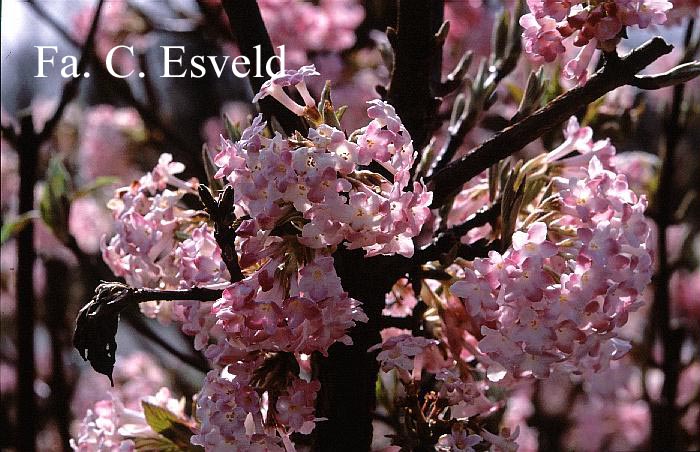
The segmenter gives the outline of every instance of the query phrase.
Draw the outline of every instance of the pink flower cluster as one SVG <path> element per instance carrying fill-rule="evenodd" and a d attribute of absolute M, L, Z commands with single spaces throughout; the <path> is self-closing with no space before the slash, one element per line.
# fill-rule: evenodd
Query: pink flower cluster
<path fill-rule="evenodd" d="M 408 383 L 413 380 L 412 374 L 415 370 L 414 361 L 417 356 L 422 354 L 428 347 L 438 345 L 438 341 L 421 337 L 415 337 L 409 334 L 403 334 L 391 337 L 382 343 L 373 346 L 367 351 L 381 350 L 376 359 L 381 363 L 381 369 L 385 372 L 396 370 L 401 382 Z M 419 379 L 420 375 L 418 375 L 415 379 Z"/>
<path fill-rule="evenodd" d="M 192 254 L 197 251 L 208 251 L 212 258 L 218 257 L 213 248 L 195 244 L 206 239 L 207 229 L 195 230 L 192 239 L 183 243 L 183 249 L 176 253 L 179 243 L 177 235 L 193 223 L 192 217 L 195 212 L 180 208 L 179 203 L 184 194 L 194 192 L 195 183 L 182 181 L 174 175 L 184 171 L 184 165 L 172 161 L 171 154 L 163 154 L 154 170 L 129 186 L 120 189 L 109 204 L 116 224 L 116 233 L 102 248 L 103 259 L 117 276 L 124 277 L 128 284 L 134 287 L 167 288 L 180 288 L 182 279 L 195 278 L 188 285 L 194 285 L 202 276 L 191 266 L 204 264 L 205 254 L 196 260 Z M 207 283 L 225 279 L 221 273 L 212 272 Z M 220 267 L 214 263 L 208 263 L 207 271 Z M 178 188 L 173 190 L 167 187 Z"/>
<path fill-rule="evenodd" d="M 206 450 L 244 450 L 291 451 L 295 450 L 289 436 L 292 432 L 311 433 L 315 425 L 314 411 L 316 394 L 320 387 L 318 381 L 307 382 L 300 379 L 294 379 L 289 388 L 277 400 L 273 410 L 268 404 L 266 397 L 262 397 L 249 383 L 250 375 L 245 373 L 234 376 L 226 372 L 210 371 L 198 396 L 196 414 L 201 423 L 196 434 L 192 438 L 192 444 L 204 446 Z"/>
<path fill-rule="evenodd" d="M 213 236 L 213 228 L 195 217 L 195 212 L 183 208 L 180 201 L 184 194 L 194 192 L 196 181 L 183 181 L 176 177 L 185 168 L 181 163 L 173 162 L 170 154 L 163 154 L 154 170 L 129 186 L 119 190 L 116 197 L 109 202 L 115 220 L 116 234 L 107 242 L 102 244 L 102 257 L 115 275 L 125 278 L 126 282 L 133 287 L 176 289 L 198 286 L 221 287 L 228 285 L 230 277 L 221 257 L 221 251 Z M 146 315 L 165 323 L 175 320 L 182 322 L 182 330 L 187 334 L 195 336 L 195 348 L 204 349 L 208 344 L 211 336 L 219 338 L 221 333 L 214 328 L 216 321 L 210 314 L 213 302 L 186 301 L 168 302 L 148 301 L 140 305 L 141 311 Z"/>
<path fill-rule="evenodd" d="M 364 248 L 370 255 L 399 253 L 410 258 L 414 250 L 413 239 L 431 217 L 429 206 L 433 196 L 420 181 L 409 187 L 411 169 L 415 156 L 409 134 L 390 105 L 380 100 L 373 100 L 368 110 L 370 121 L 367 127 L 349 139 L 343 132 L 324 123 L 310 129 L 307 138 L 288 139 L 278 133 L 270 138 L 263 135 L 265 124 L 259 116 L 238 142 L 222 141 L 222 148 L 215 161 L 220 168 L 217 177 L 224 178 L 235 188 L 235 203 L 241 214 L 255 218 L 260 229 L 271 230 L 283 221 L 298 219 L 294 224 L 301 229 L 300 244 L 316 249 L 337 245 L 346 240 L 349 249 Z M 305 88 L 304 77 L 316 74 L 311 65 L 294 72 L 290 71 L 267 84 L 255 98 L 271 95 L 299 115 L 305 115 L 315 104 Z M 297 105 L 282 91 L 281 86 L 295 85 L 305 100 L 305 107 Z M 381 168 L 382 174 L 365 169 L 373 162 Z"/>
<path fill-rule="evenodd" d="M 218 325 L 225 332 L 226 342 L 210 347 L 206 355 L 220 364 L 227 364 L 247 356 L 252 352 L 269 351 L 283 351 L 309 354 L 316 351 L 326 354 L 329 347 L 337 341 L 350 344 L 352 339 L 345 333 L 359 321 L 364 323 L 368 319 L 359 307 L 360 303 L 350 297 L 344 292 L 334 269 L 332 257 L 318 255 L 298 270 L 288 263 L 282 266 L 283 255 L 272 258 L 257 271 L 242 281 L 235 283 L 224 291 L 223 298 L 217 301 L 212 310 Z"/>
<path fill-rule="evenodd" d="M 625 27 L 636 26 L 643 29 L 652 24 L 663 24 L 666 20 L 666 14 L 673 6 L 670 2 L 663 0 L 607 0 L 595 2 L 583 2 L 579 0 L 527 0 L 531 13 L 521 16 L 520 23 L 525 30 L 523 34 L 526 52 L 539 61 L 552 62 L 560 54 L 565 52 L 564 40 L 572 37 L 574 46 L 583 47 L 578 56 L 566 64 L 564 71 L 567 78 L 582 81 L 586 78 L 588 65 L 596 48 L 613 50 Z"/>
<path fill-rule="evenodd" d="M 356 41 L 355 30 L 362 22 L 365 16 L 364 8 L 358 0 L 321 0 L 313 2 L 302 0 L 259 0 L 258 5 L 267 29 L 274 46 L 284 45 L 286 63 L 293 66 L 307 64 L 316 53 L 331 52 L 339 52 L 353 47 Z M 203 2 L 213 8 L 221 8 L 221 0 L 207 0 Z M 222 12 L 224 22 L 228 23 L 228 17 Z"/>
<path fill-rule="evenodd" d="M 81 130 L 81 137 L 78 155 L 78 166 L 81 178 L 86 182 L 90 182 L 100 176 L 112 176 L 119 177 L 123 183 L 128 183 L 137 174 L 136 169 L 131 165 L 129 156 L 135 149 L 136 144 L 146 139 L 144 126 L 136 110 L 132 108 L 115 108 L 109 105 L 98 105 L 86 111 L 84 120 L 85 126 Z"/>
<path fill-rule="evenodd" d="M 113 394 L 111 399 L 102 400 L 95 403 L 93 409 L 88 409 L 85 417 L 82 421 L 77 438 L 71 439 L 71 446 L 75 451 L 84 452 L 131 452 L 137 450 L 135 440 L 142 438 L 155 438 L 159 436 L 148 423 L 141 408 L 137 409 L 125 408 L 118 395 Z M 163 387 L 154 395 L 143 396 L 141 400 L 155 406 L 165 409 L 176 417 L 181 419 L 183 424 L 190 425 L 190 420 L 184 415 L 184 398 L 179 400 L 172 397 L 169 389 Z"/>
<path fill-rule="evenodd" d="M 529 225 L 526 231 L 515 231 L 512 240 L 512 247 L 503 254 L 492 251 L 488 258 L 475 260 L 472 266 L 464 269 L 464 278 L 452 286 L 451 291 L 462 299 L 470 316 L 481 328 L 482 338 L 478 345 L 481 352 L 516 376 L 531 374 L 540 378 L 547 377 L 555 367 L 577 372 L 607 368 L 610 359 L 618 359 L 629 350 L 629 343 L 618 338 L 616 331 L 627 322 L 628 314 L 639 307 L 641 294 L 651 277 L 652 268 L 649 250 L 649 228 L 643 216 L 647 200 L 638 198 L 627 186 L 625 177 L 604 169 L 595 155 L 590 160 L 586 177 L 556 177 L 553 184 L 559 193 L 557 210 L 551 212 L 548 224 L 538 221 Z"/>

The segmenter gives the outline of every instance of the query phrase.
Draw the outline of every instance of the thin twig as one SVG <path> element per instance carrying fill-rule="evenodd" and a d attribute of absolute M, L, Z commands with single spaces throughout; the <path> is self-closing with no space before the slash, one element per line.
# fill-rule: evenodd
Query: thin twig
<path fill-rule="evenodd" d="M 99 23 L 100 15 L 105 0 L 99 0 L 92 21 L 87 38 L 83 46 L 76 70 L 78 76 L 70 79 L 64 85 L 59 103 L 54 113 L 46 123 L 39 135 L 40 142 L 46 141 L 52 134 L 62 117 L 66 107 L 75 97 L 78 93 L 79 86 L 83 78 L 83 74 L 89 62 L 92 58 L 94 54 L 94 42 Z"/>
<path fill-rule="evenodd" d="M 137 314 L 135 315 L 132 311 L 127 309 L 123 313 L 124 318 L 138 333 L 181 361 L 186 364 L 204 373 L 208 372 L 210 368 L 206 360 L 200 356 L 194 356 L 183 352 L 172 345 L 158 334 L 146 323 L 141 315 Z"/>
<path fill-rule="evenodd" d="M 655 37 L 642 45 L 623 58 L 609 57 L 602 69 L 592 76 L 587 83 L 563 94 L 544 107 L 513 125 L 498 133 L 461 159 L 450 164 L 435 174 L 430 179 L 433 192 L 433 207 L 439 207 L 466 182 L 494 164 L 521 149 L 526 145 L 556 127 L 579 109 L 618 87 L 632 83 L 635 75 L 642 69 L 660 57 L 670 52 L 674 48 L 659 37 Z"/>
<path fill-rule="evenodd" d="M 492 205 L 475 213 L 464 222 L 445 231 L 437 234 L 432 244 L 420 251 L 421 259 L 425 262 L 436 258 L 442 253 L 448 252 L 466 233 L 473 229 L 495 221 L 500 214 L 501 206 L 499 201 Z"/>

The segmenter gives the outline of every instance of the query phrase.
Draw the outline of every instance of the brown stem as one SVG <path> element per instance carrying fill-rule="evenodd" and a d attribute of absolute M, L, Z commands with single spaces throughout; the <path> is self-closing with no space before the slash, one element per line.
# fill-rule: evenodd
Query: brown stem
<path fill-rule="evenodd" d="M 653 450 L 681 450 L 680 437 L 679 412 L 675 402 L 677 397 L 678 381 L 681 369 L 680 352 L 683 339 L 683 330 L 672 325 L 669 284 L 672 273 L 669 264 L 667 245 L 668 226 L 673 224 L 673 203 L 669 201 L 673 196 L 674 158 L 679 136 L 681 132 L 679 124 L 680 111 L 683 100 L 684 85 L 678 85 L 674 87 L 672 104 L 665 128 L 666 141 L 662 154 L 662 164 L 658 189 L 655 196 L 657 212 L 657 254 L 658 270 L 655 276 L 655 284 L 654 299 L 651 311 L 651 326 L 654 338 L 661 343 L 663 350 L 663 361 L 661 365 L 664 377 L 660 400 L 652 405 L 652 421 L 651 444 Z"/>
<path fill-rule="evenodd" d="M 33 222 L 30 221 L 18 234 L 17 243 L 16 300 L 18 362 L 17 367 L 17 379 L 18 383 L 16 433 L 17 443 L 22 451 L 34 451 L 36 431 L 36 401 L 34 391 L 35 372 L 34 359 L 34 326 L 35 309 L 33 267 L 36 255 L 33 245 L 34 233 Z M 33 209 L 34 199 L 34 189 L 37 175 L 38 153 L 40 143 L 38 135 L 34 131 L 32 116 L 24 116 L 20 121 L 21 131 L 18 141 L 20 186 L 19 191 L 19 215 L 23 214 Z"/>
<path fill-rule="evenodd" d="M 639 71 L 674 48 L 659 37 L 655 37 L 642 45 L 623 58 L 609 57 L 602 69 L 592 76 L 588 82 L 565 93 L 555 99 L 546 106 L 495 135 L 490 139 L 471 151 L 467 156 L 450 164 L 435 174 L 430 179 L 433 192 L 433 208 L 439 207 L 466 182 L 494 164 L 521 149 L 529 143 L 558 126 L 579 109 L 618 87 L 632 83 L 635 76 Z"/>
<path fill-rule="evenodd" d="M 395 57 L 391 79 L 386 99 L 395 107 L 397 113 L 411 136 L 415 148 L 420 149 L 427 144 L 432 132 L 436 127 L 437 109 L 441 101 L 434 96 L 431 90 L 431 82 L 439 82 L 439 73 L 435 81 L 435 61 L 439 62 L 442 49 L 436 42 L 434 35 L 442 19 L 442 2 L 435 0 L 415 1 L 399 0 L 398 24 L 393 44 Z"/>
<path fill-rule="evenodd" d="M 46 324 L 51 340 L 51 357 L 52 369 L 50 382 L 52 415 L 54 416 L 61 439 L 61 448 L 66 451 L 71 450 L 69 443 L 71 437 L 70 428 L 70 418 L 65 414 L 70 412 L 71 389 L 67 381 L 63 357 L 63 352 L 69 341 L 66 336 L 69 331 L 66 324 L 66 311 L 68 303 L 70 279 L 66 263 L 56 259 L 49 259 L 44 262 L 46 268 L 47 282 L 46 280 L 47 292 L 44 300 L 46 316 Z"/>
<path fill-rule="evenodd" d="M 352 346 L 336 343 L 330 348 L 328 357 L 315 356 L 314 361 L 314 374 L 322 384 L 317 401 L 317 416 L 329 419 L 318 423 L 314 431 L 314 448 L 318 451 L 345 451 L 360 452 L 370 450 L 372 439 L 372 415 L 375 405 L 375 386 L 378 370 L 376 354 L 366 352 L 369 347 L 380 342 L 381 314 L 385 302 L 384 297 L 396 280 L 406 272 L 405 265 L 407 261 L 400 256 L 379 256 L 365 259 L 363 250 L 348 250 L 341 248 L 334 254 L 336 271 L 349 295 L 363 303 L 362 308 L 370 320 L 366 323 L 360 323 L 351 330 Z"/>
<path fill-rule="evenodd" d="M 223 0 L 222 5 L 229 19 L 230 24 L 241 54 L 247 57 L 253 63 L 256 57 L 256 46 L 259 46 L 261 65 L 265 65 L 276 55 L 259 9 L 255 0 Z M 305 128 L 300 118 L 295 115 L 270 96 L 259 101 L 261 111 L 267 120 L 274 116 L 289 136 L 296 130 L 304 131 Z M 255 93 L 259 91 L 265 81 L 270 78 L 268 74 L 263 72 L 261 76 L 256 76 L 252 70 L 248 78 Z M 276 72 L 280 70 L 277 59 L 274 59 L 271 69 Z"/>

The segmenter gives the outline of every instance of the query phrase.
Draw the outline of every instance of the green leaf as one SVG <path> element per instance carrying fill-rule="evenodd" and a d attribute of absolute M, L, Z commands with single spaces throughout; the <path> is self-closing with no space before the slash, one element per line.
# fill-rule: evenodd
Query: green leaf
<path fill-rule="evenodd" d="M 63 164 L 60 157 L 52 157 L 49 163 L 45 179 L 46 183 L 39 205 L 40 214 L 43 220 L 56 236 L 60 240 L 65 242 L 68 234 L 68 217 L 70 205 L 71 190 L 72 192 L 70 175 Z"/>
<path fill-rule="evenodd" d="M 119 182 L 119 178 L 115 177 L 105 176 L 100 176 L 93 181 L 75 191 L 72 196 L 72 200 L 90 195 L 102 188 L 110 186 L 115 184 Z"/>
<path fill-rule="evenodd" d="M 164 408 L 142 401 L 146 421 L 151 428 L 157 433 L 168 439 L 173 445 L 179 448 L 175 450 L 195 451 L 204 450 L 190 443 L 190 439 L 193 433 L 190 427 L 181 419 L 175 414 Z"/>
<path fill-rule="evenodd" d="M 524 94 L 524 90 L 520 87 L 515 84 L 511 83 L 506 83 L 506 87 L 514 102 L 520 104 L 522 101 Z M 528 82 L 529 84 L 529 80 L 528 78 Z"/>
<path fill-rule="evenodd" d="M 136 437 L 126 437 L 134 441 L 136 450 L 140 452 L 154 451 L 165 452 L 181 452 L 183 449 L 179 447 L 171 441 L 166 438 L 161 436 L 157 437 L 142 438 Z"/>
<path fill-rule="evenodd" d="M 242 132 L 241 128 L 239 124 L 233 124 L 228 116 L 224 114 L 223 117 L 226 130 L 230 140 L 235 141 L 240 140 Z"/>
<path fill-rule="evenodd" d="M 215 175 L 218 169 L 215 164 L 212 158 L 206 143 L 202 147 L 202 154 L 201 154 L 203 163 L 207 177 L 207 182 L 209 187 L 215 192 L 223 189 L 224 185 L 221 179 L 216 179 Z"/>
<path fill-rule="evenodd" d="M 4 223 L 0 232 L 0 245 L 4 245 L 8 240 L 19 233 L 30 221 L 34 219 L 39 218 L 39 214 L 36 210 L 32 210 L 21 215 L 11 221 Z"/>

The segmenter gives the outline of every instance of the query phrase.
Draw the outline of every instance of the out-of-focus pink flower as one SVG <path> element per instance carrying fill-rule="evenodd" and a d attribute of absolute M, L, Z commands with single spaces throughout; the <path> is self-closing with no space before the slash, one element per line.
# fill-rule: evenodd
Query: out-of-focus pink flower
<path fill-rule="evenodd" d="M 145 139 L 145 131 L 144 126 L 137 112 L 132 108 L 118 108 L 108 105 L 98 105 L 87 110 L 83 121 L 84 125 L 81 129 L 80 147 L 78 153 L 78 168 L 80 177 L 86 182 L 90 182 L 101 176 L 112 176 L 120 178 L 123 183 L 128 183 L 138 175 L 137 170 L 130 160 L 131 156 L 136 152 L 136 145 Z"/>
<path fill-rule="evenodd" d="M 91 197 L 82 197 L 72 201 L 69 216 L 69 229 L 71 233 L 75 238 L 80 248 L 86 253 L 95 254 L 99 252 L 102 239 L 112 231 L 113 226 L 107 209 Z"/>

